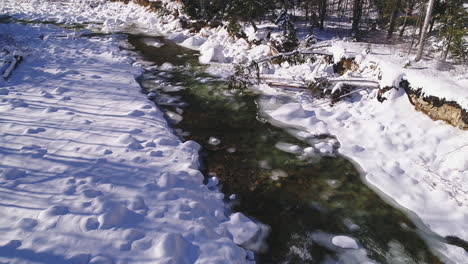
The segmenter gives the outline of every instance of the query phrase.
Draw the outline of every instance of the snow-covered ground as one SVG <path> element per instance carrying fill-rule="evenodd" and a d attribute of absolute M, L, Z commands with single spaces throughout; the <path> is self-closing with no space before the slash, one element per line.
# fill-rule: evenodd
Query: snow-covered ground
<path fill-rule="evenodd" d="M 208 189 L 198 168 L 198 144 L 192 141 L 182 142 L 176 137 L 159 110 L 145 96 L 135 79 L 140 72 L 140 68 L 132 66 L 130 57 L 119 50 L 120 37 L 79 38 L 76 33 L 63 30 L 51 25 L 38 25 L 0 24 L 0 48 L 19 49 L 25 58 L 7 80 L 0 79 L 0 263 L 159 263 L 248 263 L 248 252 L 234 243 L 245 243 L 258 229 L 257 225 L 241 214 L 226 216 L 222 193 Z"/>
<path fill-rule="evenodd" d="M 415 213 L 431 231 L 443 236 L 452 235 L 466 240 L 468 236 L 468 199 L 468 176 L 466 152 L 468 145 L 468 134 L 442 122 L 434 122 L 422 113 L 416 112 L 402 90 L 391 92 L 386 102 L 380 104 L 376 99 L 376 90 L 369 93 L 363 91 L 348 101 L 342 101 L 330 107 L 328 103 L 322 104 L 320 100 L 315 100 L 306 93 L 299 92 L 295 94 L 297 102 L 284 105 L 274 110 L 266 110 L 265 114 L 274 120 L 289 125 L 302 127 L 311 137 L 318 134 L 331 134 L 336 136 L 341 145 L 338 151 L 352 160 L 363 170 L 365 180 L 399 204 Z M 438 249 L 456 263 L 462 263 L 468 255 L 463 249 L 452 246 Z M 259 89 L 268 94 L 285 94 L 282 90 L 263 85 Z M 317 152 L 323 152 L 326 146 L 314 146 Z M 261 102 L 266 105 L 271 102 Z"/>
<path fill-rule="evenodd" d="M 378 71 L 373 71 L 370 75 L 363 74 L 364 76 L 373 78 L 379 82 L 381 87 L 392 86 L 397 87 L 401 78 L 407 79 L 414 89 L 421 88 L 423 95 L 434 96 L 456 102 L 464 109 L 468 111 L 468 74 L 466 73 L 468 65 L 454 65 L 435 59 L 424 59 L 419 62 L 414 62 L 414 55 L 408 55 L 406 47 L 399 45 L 385 45 L 340 41 L 335 41 L 330 49 L 336 58 L 352 56 L 356 57 L 356 61 L 360 66 L 360 71 L 367 70 L 364 68 L 378 68 Z M 368 48 L 368 54 L 364 51 Z"/>

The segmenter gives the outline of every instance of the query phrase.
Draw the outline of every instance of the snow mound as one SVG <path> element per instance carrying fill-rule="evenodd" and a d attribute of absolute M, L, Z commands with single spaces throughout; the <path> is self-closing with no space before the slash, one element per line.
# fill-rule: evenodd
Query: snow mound
<path fill-rule="evenodd" d="M 190 48 L 197 48 L 204 44 L 207 40 L 208 39 L 202 36 L 195 35 L 195 36 L 190 37 L 186 39 L 186 40 L 181 43 L 181 45 Z"/>
<path fill-rule="evenodd" d="M 121 38 L 114 35 L 102 36 L 98 38 L 81 38 L 79 33 L 73 33 L 52 25 L 23 25 L 13 23 L 0 25 L 0 32 L 11 36 L 30 53 L 7 81 L 0 80 L 0 87 L 3 91 L 0 100 L 0 112 L 12 122 L 0 123 L 0 131 L 7 137 L 0 142 L 0 156 L 0 186 L 5 186 L 4 203 L 0 203 L 2 234 L 0 244 L 12 254 L 0 255 L 0 263 L 119 263 L 123 262 L 136 263 L 144 262 L 165 263 L 242 263 L 246 261 L 247 251 L 233 242 L 233 236 L 246 236 L 242 229 L 227 231 L 224 225 L 229 218 L 225 215 L 224 195 L 215 188 L 210 189 L 203 184 L 204 175 L 199 171 L 199 145 L 193 141 L 181 142 L 170 127 L 161 111 L 148 100 L 135 79 L 142 71 L 143 64 L 130 64 L 136 55 L 120 50 Z M 106 21 L 107 28 L 118 27 L 128 13 L 144 14 L 138 5 L 104 2 L 92 9 L 84 2 L 74 1 L 69 4 L 39 1 L 31 2 L 0 1 L 0 11 L 6 6 L 16 9 L 19 16 L 50 17 L 56 14 L 74 21 L 77 17 L 72 16 L 79 7 L 96 12 L 96 20 L 111 14 L 117 16 Z M 167 64 L 162 67 L 169 71 L 173 66 Z"/>
<path fill-rule="evenodd" d="M 195 263 L 198 257 L 199 253 L 198 247 L 194 245 L 184 238 L 181 234 L 177 233 L 171 233 L 169 234 L 164 234 L 158 241 L 155 247 L 151 249 L 154 253 L 154 257 L 155 257 L 164 263 L 173 263 L 188 264 Z"/>
<path fill-rule="evenodd" d="M 199 58 L 200 63 L 205 64 L 207 64 L 211 62 L 218 62 L 222 63 L 226 61 L 225 57 L 223 53 L 223 47 L 220 45 L 212 45 L 214 46 L 208 45 L 202 45 L 200 48 L 200 52 L 201 56 Z"/>

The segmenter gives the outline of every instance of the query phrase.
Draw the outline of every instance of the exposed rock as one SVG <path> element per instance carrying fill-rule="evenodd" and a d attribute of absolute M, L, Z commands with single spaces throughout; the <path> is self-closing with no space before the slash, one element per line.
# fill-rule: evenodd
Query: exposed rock
<path fill-rule="evenodd" d="M 452 101 L 448 101 L 443 98 L 432 96 L 424 95 L 421 88 L 415 89 L 411 88 L 407 81 L 402 81 L 399 85 L 405 89 L 405 90 L 411 103 L 415 106 L 416 110 L 420 111 L 424 113 L 434 120 L 442 120 L 454 126 L 464 130 L 468 130 L 468 111 L 464 109 L 456 102 Z"/>
<path fill-rule="evenodd" d="M 357 71 L 359 69 L 359 65 L 354 61 L 354 58 L 342 58 L 339 62 L 335 62 L 333 65 L 334 72 L 340 74 L 338 75 L 342 75 L 349 70 L 353 71 Z"/>

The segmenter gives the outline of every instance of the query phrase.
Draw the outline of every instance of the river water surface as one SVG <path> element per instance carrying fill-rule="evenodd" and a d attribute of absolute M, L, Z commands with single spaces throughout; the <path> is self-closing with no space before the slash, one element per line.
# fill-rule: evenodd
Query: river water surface
<path fill-rule="evenodd" d="M 232 210 L 241 212 L 271 228 L 264 248 L 255 252 L 257 263 L 363 263 L 370 261 L 380 263 L 443 263 L 430 249 L 416 226 L 404 213 L 388 204 L 361 181 L 360 175 L 352 163 L 341 157 L 327 157 L 308 159 L 301 158 L 298 154 L 284 151 L 278 145 L 291 144 L 307 148 L 308 143 L 295 137 L 292 128 L 277 127 L 265 121 L 259 112 L 257 104 L 263 97 L 251 91 L 230 92 L 227 82 L 210 76 L 203 72 L 203 67 L 198 64 L 196 52 L 186 49 L 160 37 L 129 35 L 129 41 L 145 59 L 158 65 L 168 62 L 176 67 L 151 68 L 139 79 L 146 93 L 150 93 L 155 102 L 167 115 L 181 137 L 187 140 L 194 140 L 203 146 L 202 155 L 203 171 L 207 178 L 215 175 L 220 178 L 222 191 L 227 195 L 236 194 L 235 203 L 226 197 L 226 201 L 232 203 Z M 345 249 L 334 246 L 330 240 L 336 235 L 345 235 L 356 239 L 361 249 Z M 291 99 L 278 97 L 276 101 L 283 103 Z"/>

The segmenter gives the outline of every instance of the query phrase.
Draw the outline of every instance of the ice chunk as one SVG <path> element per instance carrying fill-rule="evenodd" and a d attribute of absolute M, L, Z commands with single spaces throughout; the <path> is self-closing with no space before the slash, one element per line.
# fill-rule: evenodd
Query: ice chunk
<path fill-rule="evenodd" d="M 359 247 L 357 243 L 354 239 L 347 236 L 336 236 L 332 238 L 332 242 L 335 246 L 347 249 L 358 249 Z"/>
<path fill-rule="evenodd" d="M 221 142 L 218 138 L 214 137 L 210 137 L 208 141 L 209 144 L 211 145 L 215 145 L 215 146 L 220 144 Z"/>
<path fill-rule="evenodd" d="M 159 70 L 165 71 L 169 71 L 174 69 L 174 65 L 168 62 L 163 63 L 160 67 L 159 65 Z"/>
<path fill-rule="evenodd" d="M 271 175 L 270 178 L 275 181 L 279 180 L 280 178 L 284 178 L 288 177 L 288 174 L 284 171 L 280 169 L 276 169 L 276 170 L 271 171 Z"/>
<path fill-rule="evenodd" d="M 224 224 L 233 237 L 234 242 L 239 245 L 245 245 L 256 236 L 260 229 L 258 225 L 241 213 L 234 213 L 230 218 L 230 220 Z"/>
<path fill-rule="evenodd" d="M 207 186 L 208 188 L 217 187 L 215 186 L 219 185 L 219 178 L 215 176 L 211 177 L 208 180 Z"/>

